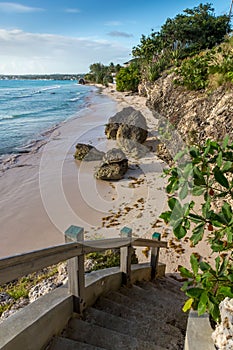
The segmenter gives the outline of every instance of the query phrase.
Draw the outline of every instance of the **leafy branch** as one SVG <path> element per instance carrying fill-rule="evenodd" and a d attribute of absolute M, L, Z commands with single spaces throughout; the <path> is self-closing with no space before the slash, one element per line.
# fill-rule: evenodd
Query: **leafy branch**
<path fill-rule="evenodd" d="M 173 232 L 178 239 L 184 238 L 187 233 L 192 233 L 190 240 L 194 246 L 197 244 L 205 237 L 213 252 L 217 253 L 218 256 L 215 261 L 215 269 L 205 262 L 200 261 L 192 254 L 190 260 L 192 272 L 183 267 L 179 267 L 180 274 L 188 279 L 183 288 L 189 298 L 184 307 L 184 312 L 192 307 L 198 310 L 199 316 L 207 310 L 215 320 L 219 320 L 218 304 L 227 296 L 233 297 L 233 272 L 232 259 L 233 237 L 233 212 L 231 204 L 233 199 L 233 143 L 230 143 L 227 136 L 221 144 L 208 139 L 204 145 L 194 146 L 185 149 L 178 153 L 175 158 L 176 165 L 169 169 L 165 169 L 165 175 L 168 176 L 168 184 L 166 190 L 169 195 L 168 204 L 169 210 L 162 213 L 160 217 L 173 228 Z M 203 201 L 199 210 L 194 200 L 186 202 L 189 196 L 202 198 Z"/>

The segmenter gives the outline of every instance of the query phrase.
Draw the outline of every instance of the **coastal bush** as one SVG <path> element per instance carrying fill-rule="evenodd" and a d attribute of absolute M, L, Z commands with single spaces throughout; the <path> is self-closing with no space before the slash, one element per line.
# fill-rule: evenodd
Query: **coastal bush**
<path fill-rule="evenodd" d="M 178 74 L 178 78 L 174 80 L 174 84 L 182 85 L 186 87 L 190 90 L 196 90 L 205 89 L 208 85 L 208 59 L 207 55 L 203 55 L 199 56 L 199 55 L 189 59 L 187 59 L 183 61 L 180 67 L 176 69 L 176 73 Z"/>
<path fill-rule="evenodd" d="M 206 310 L 217 322 L 220 319 L 219 304 L 225 297 L 233 298 L 233 210 L 232 206 L 233 200 L 233 142 L 232 144 L 227 136 L 221 143 L 209 140 L 203 145 L 198 145 L 187 148 L 177 154 L 175 158 L 176 164 L 169 169 L 165 170 L 165 175 L 168 176 L 168 184 L 166 190 L 169 195 L 168 204 L 170 210 L 162 213 L 160 217 L 168 224 L 172 227 L 174 235 L 179 239 L 184 238 L 188 233 L 191 234 L 190 240 L 192 245 L 196 246 L 200 241 L 204 239 L 210 247 L 212 251 L 216 256 L 215 261 L 215 267 L 193 254 L 190 257 L 191 271 L 179 265 L 180 274 L 187 279 L 182 288 L 186 293 L 189 298 L 185 304 L 183 310 L 186 311 L 192 307 L 198 311 L 198 315 L 202 315 Z M 203 201 L 200 210 L 198 210 L 195 201 L 185 202 L 189 195 L 201 197 Z"/>
<path fill-rule="evenodd" d="M 230 38 L 226 38 L 225 42 L 219 46 L 210 50 L 205 51 L 191 58 L 185 59 L 175 71 L 177 75 L 177 77 L 174 81 L 175 84 L 182 85 L 191 90 L 210 89 L 214 89 L 228 82 L 233 83 L 233 42 Z"/>
<path fill-rule="evenodd" d="M 116 77 L 116 87 L 117 91 L 122 91 L 120 92 L 127 91 L 138 92 L 138 86 L 141 78 L 141 74 L 139 64 L 137 63 L 131 63 L 130 66 L 123 68 L 122 67 Z"/>

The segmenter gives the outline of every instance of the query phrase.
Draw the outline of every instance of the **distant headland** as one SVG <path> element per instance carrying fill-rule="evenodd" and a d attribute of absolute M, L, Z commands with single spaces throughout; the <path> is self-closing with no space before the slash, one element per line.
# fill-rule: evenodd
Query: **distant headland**
<path fill-rule="evenodd" d="M 28 75 L 0 75 L 0 80 L 78 80 L 84 77 L 85 74 L 32 74 Z"/>

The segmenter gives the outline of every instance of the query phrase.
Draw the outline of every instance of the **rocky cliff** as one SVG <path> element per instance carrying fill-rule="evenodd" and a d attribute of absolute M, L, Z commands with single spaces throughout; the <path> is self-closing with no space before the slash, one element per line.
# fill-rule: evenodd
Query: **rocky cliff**
<path fill-rule="evenodd" d="M 146 82 L 142 83 L 139 88 L 139 93 L 147 97 L 147 106 L 161 119 L 165 118 L 174 125 L 176 129 L 183 139 L 189 143 L 198 142 L 202 142 L 208 138 L 214 139 L 219 141 L 223 139 L 226 134 L 233 138 L 233 85 L 227 85 L 221 86 L 214 91 L 189 91 L 182 87 L 174 84 L 175 74 L 165 74 L 153 84 Z"/>

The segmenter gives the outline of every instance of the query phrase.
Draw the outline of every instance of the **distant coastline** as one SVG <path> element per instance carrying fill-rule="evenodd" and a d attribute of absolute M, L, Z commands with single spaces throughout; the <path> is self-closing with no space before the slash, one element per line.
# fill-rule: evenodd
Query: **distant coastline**
<path fill-rule="evenodd" d="M 76 74 L 61 74 L 57 73 L 59 74 L 38 74 L 18 75 L 0 75 L 0 80 L 78 80 L 84 77 L 85 74 L 84 73 Z"/>

